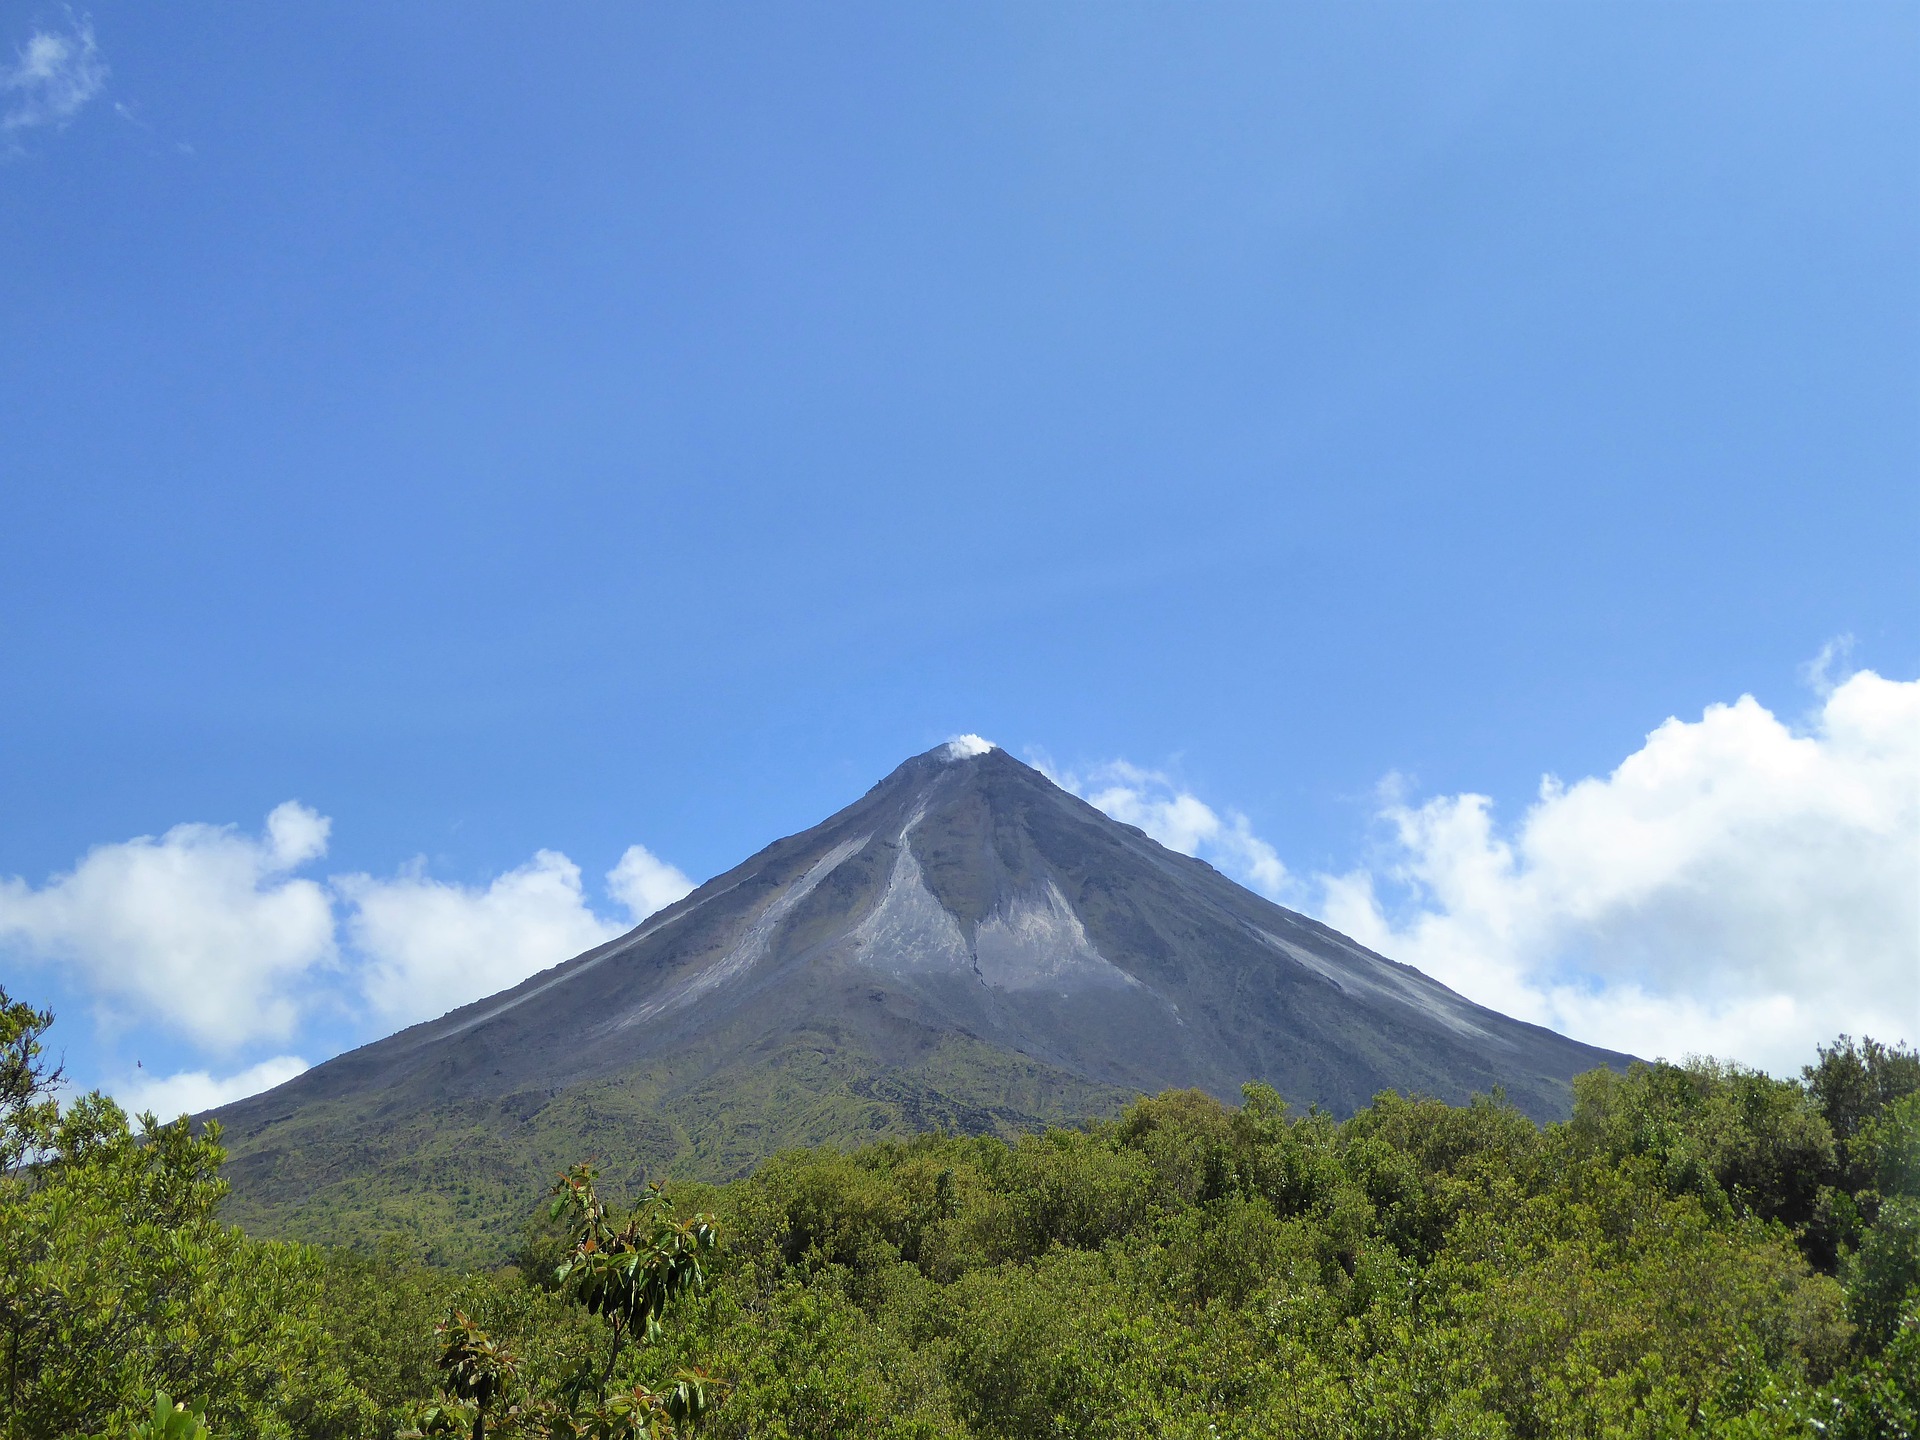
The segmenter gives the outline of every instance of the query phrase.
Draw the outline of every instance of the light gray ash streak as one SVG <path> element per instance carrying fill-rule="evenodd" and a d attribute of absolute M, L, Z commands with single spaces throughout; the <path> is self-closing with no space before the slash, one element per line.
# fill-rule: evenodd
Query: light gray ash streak
<path fill-rule="evenodd" d="M 616 1022 L 615 1029 L 622 1029 L 685 1006 L 749 971 L 770 953 L 780 927 L 828 875 L 867 846 L 872 835 L 861 835 L 833 847 L 761 910 L 726 953 L 657 998 L 635 1007 Z"/>
<path fill-rule="evenodd" d="M 983 985 L 1003 991 L 1053 990 L 1064 994 L 1081 987 L 1138 988 L 1139 982 L 1101 955 L 1071 905 L 1050 878 L 1036 891 L 1010 896 L 978 925 L 970 944 L 959 920 L 932 892 L 909 840 L 926 813 L 927 797 L 923 795 L 895 838 L 896 855 L 881 899 L 855 929 L 856 957 L 865 967 L 903 978 L 915 974 L 972 972 Z"/>
<path fill-rule="evenodd" d="M 881 899 L 853 931 L 857 960 L 869 968 L 897 975 L 944 971 L 965 972 L 973 970 L 973 956 L 956 917 L 944 907 L 925 884 L 923 872 L 907 840 L 918 813 L 898 838 L 894 863 Z"/>
<path fill-rule="evenodd" d="M 972 945 L 978 970 L 985 983 L 1004 990 L 1069 990 L 1089 986 L 1138 989 L 1139 981 L 1102 956 L 1087 934 L 1082 922 L 1051 878 L 1037 891 L 1011 897 L 979 925 Z"/>
<path fill-rule="evenodd" d="M 1336 947 L 1352 957 L 1351 964 L 1306 948 L 1258 927 L 1252 927 L 1262 940 L 1306 968 L 1322 976 L 1346 994 L 1374 996 L 1414 1008 L 1460 1034 L 1487 1041 L 1498 1038 L 1472 1019 L 1465 1003 L 1422 977 L 1407 974 L 1357 949 L 1336 943 Z"/>

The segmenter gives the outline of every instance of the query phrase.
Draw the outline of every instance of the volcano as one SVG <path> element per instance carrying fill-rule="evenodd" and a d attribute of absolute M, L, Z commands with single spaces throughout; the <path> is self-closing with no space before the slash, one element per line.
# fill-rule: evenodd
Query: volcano
<path fill-rule="evenodd" d="M 861 1140 L 931 1128 L 1005 1134 L 1112 1112 L 1138 1093 L 1193 1086 L 1236 1101 L 1243 1083 L 1265 1081 L 1291 1102 L 1348 1114 L 1385 1088 L 1457 1101 L 1495 1090 L 1537 1120 L 1567 1114 L 1575 1073 L 1629 1060 L 1487 1009 L 1117 822 L 998 749 L 956 741 L 908 760 L 853 804 L 811 829 L 778 841 L 625 934 L 501 993 L 338 1057 L 273 1090 L 215 1111 L 230 1150 L 231 1215 L 258 1232 L 340 1241 L 400 1228 L 448 1256 L 496 1239 L 524 1215 L 555 1168 L 592 1154 L 616 1177 L 729 1178 L 782 1147 Z"/>

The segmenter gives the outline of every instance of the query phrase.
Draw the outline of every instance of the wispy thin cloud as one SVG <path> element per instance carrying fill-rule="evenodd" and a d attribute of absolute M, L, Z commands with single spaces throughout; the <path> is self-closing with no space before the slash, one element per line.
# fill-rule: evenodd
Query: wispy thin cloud
<path fill-rule="evenodd" d="M 1847 668 L 1856 639 L 1850 632 L 1833 637 L 1825 642 L 1815 657 L 1800 668 L 1802 680 L 1824 702 L 1851 673 Z"/>
<path fill-rule="evenodd" d="M 5 109 L 0 114 L 0 133 L 11 137 L 33 129 L 65 127 L 104 87 L 110 70 L 98 50 L 91 18 L 69 16 L 68 29 L 36 29 L 25 42 L 16 47 L 14 64 L 0 67 L 0 97 L 4 97 Z"/>

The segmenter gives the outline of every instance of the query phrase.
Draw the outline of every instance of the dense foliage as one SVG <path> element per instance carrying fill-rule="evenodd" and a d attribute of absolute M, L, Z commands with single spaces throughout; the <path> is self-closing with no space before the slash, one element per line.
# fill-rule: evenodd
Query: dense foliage
<path fill-rule="evenodd" d="M 1388 1094 L 1344 1123 L 1251 1085 L 1238 1108 L 1191 1091 L 1138 1100 L 1117 1120 L 1020 1138 L 934 1136 L 783 1155 L 734 1185 L 650 1194 L 629 1218 L 604 1205 L 585 1170 L 562 1178 L 560 1215 L 530 1226 L 513 1264 L 464 1275 L 423 1265 L 397 1240 L 338 1251 L 252 1240 L 219 1222 L 218 1135 L 125 1115 L 97 1095 L 55 1110 L 37 1044 L 48 1017 L 0 996 L 0 1324 L 7 1438 L 86 1435 L 369 1437 L 464 1427 L 484 1409 L 488 1434 L 555 1433 L 591 1413 L 595 1432 L 740 1436 L 1218 1437 L 1905 1436 L 1920 1433 L 1920 1054 L 1842 1038 L 1795 1082 L 1709 1061 L 1582 1076 L 1571 1121 L 1542 1129 L 1493 1098 L 1460 1107 Z"/>

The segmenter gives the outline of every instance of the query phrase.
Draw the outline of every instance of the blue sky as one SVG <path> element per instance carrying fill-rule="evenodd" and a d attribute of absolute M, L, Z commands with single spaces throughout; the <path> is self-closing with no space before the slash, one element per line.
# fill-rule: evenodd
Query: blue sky
<path fill-rule="evenodd" d="M 497 976 L 630 915 L 603 878 L 636 843 L 696 881 L 848 801 L 909 753 L 977 731 L 1264 887 L 1503 1007 L 1633 1049 L 1718 1048 L 1782 1067 L 1840 1020 L 1920 1039 L 1920 772 L 1911 747 L 1920 632 L 1920 10 L 1911 5 L 1015 5 L 56 7 L 0 11 L 0 878 L 0 984 L 58 1006 L 69 1069 L 84 1084 L 312 1061 L 407 1017 L 371 997 L 432 968 L 422 915 L 475 937 L 525 933 Z M 225 874 L 190 915 L 130 900 L 140 859 Z M 1785 905 L 1794 960 L 1759 954 L 1753 895 Z M 1685 840 L 1624 839 L 1609 812 L 1684 815 Z M 1814 1003 L 1833 965 L 1865 967 L 1846 1008 Z M 1667 864 L 1627 879 L 1605 867 L 1629 851 Z"/>

